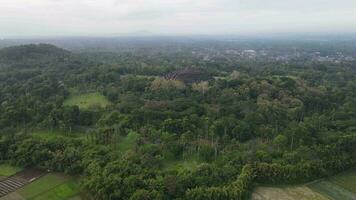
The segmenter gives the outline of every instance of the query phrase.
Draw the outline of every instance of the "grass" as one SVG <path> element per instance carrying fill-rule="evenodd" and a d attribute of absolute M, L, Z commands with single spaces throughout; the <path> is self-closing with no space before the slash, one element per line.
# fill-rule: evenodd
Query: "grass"
<path fill-rule="evenodd" d="M 31 199 L 36 200 L 67 200 L 68 198 L 75 197 L 76 199 L 80 199 L 80 197 L 76 196 L 78 193 L 79 189 L 79 185 L 76 180 L 70 180 L 66 182 L 53 189 L 47 191 Z"/>
<path fill-rule="evenodd" d="M 19 200 L 21 199 L 32 200 L 81 200 L 82 199 L 79 194 L 80 190 L 78 180 L 75 178 L 65 175 L 61 173 L 52 173 L 44 176 L 35 181 L 12 193 L 0 199 L 3 200 Z"/>
<path fill-rule="evenodd" d="M 305 186 L 301 185 L 302 186 L 292 186 L 270 187 L 259 187 L 255 189 L 252 195 L 252 200 L 328 200 L 328 198 L 316 192 Z"/>
<path fill-rule="evenodd" d="M 18 191 L 19 194 L 27 199 L 32 199 L 36 198 L 41 195 L 42 195 L 51 190 L 53 190 L 59 186 L 69 181 L 70 181 L 70 177 L 62 175 L 62 174 L 55 173 L 51 173 L 44 176 L 39 179 L 28 185 L 27 185 L 19 190 Z"/>
<path fill-rule="evenodd" d="M 339 200 L 356 200 L 356 170 L 351 170 L 332 177 L 311 183 L 306 185 L 294 186 L 266 187 L 260 187 L 256 188 L 252 196 L 252 200 L 283 200 L 281 199 L 296 200 L 303 199 L 307 200 L 311 199 L 320 200 L 328 199 Z"/>
<path fill-rule="evenodd" d="M 52 130 L 54 131 L 46 130 L 36 130 L 31 133 L 32 137 L 37 138 L 48 140 L 55 140 L 61 137 L 67 137 L 81 139 L 85 140 L 87 139 L 84 132 L 76 131 L 72 131 L 72 133 L 62 131 L 58 130 Z"/>
<path fill-rule="evenodd" d="M 200 163 L 195 160 L 174 160 L 172 161 L 167 161 L 164 166 L 163 165 L 164 170 L 168 171 L 175 170 L 179 172 L 181 171 L 188 170 L 190 171 L 196 169 L 199 165 Z"/>
<path fill-rule="evenodd" d="M 328 179 L 329 181 L 346 189 L 356 194 L 356 170 L 350 170 L 352 171 L 348 171 L 335 176 Z"/>
<path fill-rule="evenodd" d="M 22 168 L 13 166 L 8 164 L 0 164 L 0 177 L 7 177 L 13 175 L 22 170 Z"/>
<path fill-rule="evenodd" d="M 193 170 L 197 169 L 200 164 L 202 163 L 199 159 L 197 155 L 193 154 L 193 155 L 184 156 L 186 157 L 183 159 L 169 159 L 165 160 L 163 166 L 163 170 L 168 171 L 175 171 L 175 170 L 179 172 L 186 170 L 192 171 Z"/>
<path fill-rule="evenodd" d="M 103 108 L 111 104 L 110 103 L 102 94 L 101 94 L 97 92 L 94 93 L 82 94 L 75 95 L 71 95 L 66 101 L 65 99 L 64 105 L 68 106 L 72 106 L 76 105 L 77 106 L 81 109 L 86 109 L 99 108 Z"/>
<path fill-rule="evenodd" d="M 316 191 L 332 199 L 339 200 L 354 200 L 356 199 L 356 195 L 341 187 L 329 181 L 325 180 L 321 181 L 320 181 L 310 184 L 309 187 L 315 191 Z"/>

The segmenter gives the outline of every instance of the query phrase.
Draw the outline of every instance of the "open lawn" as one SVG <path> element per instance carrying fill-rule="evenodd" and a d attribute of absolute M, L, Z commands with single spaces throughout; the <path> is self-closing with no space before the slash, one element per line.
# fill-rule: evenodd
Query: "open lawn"
<path fill-rule="evenodd" d="M 66 200 L 73 197 L 77 196 L 79 192 L 79 185 L 76 179 L 60 173 L 52 173 L 47 175 L 20 189 L 16 193 L 20 195 L 25 199 L 32 200 Z"/>
<path fill-rule="evenodd" d="M 65 100 L 64 105 L 71 106 L 77 105 L 80 109 L 102 108 L 107 107 L 105 106 L 110 105 L 110 103 L 102 94 L 95 92 L 97 93 L 92 93 L 75 95 L 71 95 L 69 98 Z"/>
<path fill-rule="evenodd" d="M 7 177 L 13 175 L 22 170 L 22 168 L 13 166 L 8 164 L 0 164 L 0 177 Z"/>

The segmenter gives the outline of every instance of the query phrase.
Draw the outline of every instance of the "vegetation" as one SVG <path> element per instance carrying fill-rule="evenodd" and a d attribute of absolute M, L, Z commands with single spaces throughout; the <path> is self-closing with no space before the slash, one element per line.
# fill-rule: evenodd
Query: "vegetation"
<path fill-rule="evenodd" d="M 307 200 L 326 200 L 330 199 L 316 192 L 305 186 L 281 186 L 279 187 L 259 187 L 255 189 L 251 199 L 254 200 L 287 200 L 285 199 L 292 200 L 298 200 L 302 199 Z"/>
<path fill-rule="evenodd" d="M 0 164 L 0 177 L 7 177 L 15 174 L 20 171 L 21 171 L 21 168 L 19 167 L 15 167 L 11 165 L 7 164 Z"/>
<path fill-rule="evenodd" d="M 334 184 L 338 185 L 346 189 L 351 192 L 355 193 L 356 195 L 356 184 L 355 180 L 356 176 L 356 172 L 355 170 L 351 170 L 330 178 L 328 180 Z"/>
<path fill-rule="evenodd" d="M 310 186 L 313 190 L 318 192 L 331 199 L 344 200 L 351 200 L 356 198 L 356 195 L 350 192 L 339 186 L 327 181 L 320 181 L 310 185 Z"/>
<path fill-rule="evenodd" d="M 15 199 L 38 200 L 49 200 L 47 199 L 56 200 L 67 200 L 71 198 L 76 198 L 80 200 L 81 199 L 78 195 L 80 190 L 79 183 L 76 179 L 63 174 L 57 173 L 50 173 L 25 186 L 19 190 L 6 196 L 0 199 L 8 200 Z"/>
<path fill-rule="evenodd" d="M 97 109 L 104 108 L 110 104 L 110 103 L 104 96 L 99 93 L 90 93 L 86 94 L 82 94 L 70 96 L 69 98 L 65 100 L 63 104 L 66 106 L 78 106 L 80 110 L 81 109 Z"/>
<path fill-rule="evenodd" d="M 351 60 L 326 64 L 317 63 L 308 56 L 301 56 L 286 62 L 272 61 L 266 58 L 253 60 L 241 59 L 235 55 L 220 53 L 229 50 L 223 48 L 237 48 L 232 44 L 216 45 L 209 43 L 164 48 L 152 46 L 150 50 L 133 48 L 129 51 L 110 53 L 74 53 L 49 45 L 36 45 L 13 47 L 0 50 L 0 151 L 0 161 L 23 167 L 33 167 L 82 176 L 82 188 L 96 199 L 114 200 L 129 199 L 249 199 L 254 184 L 295 184 L 304 183 L 345 171 L 356 166 L 356 73 L 355 62 Z M 35 199 L 62 199 L 77 196 L 78 186 L 66 178 L 61 179 L 51 174 L 18 191 L 21 195 Z M 334 45 L 324 53 L 338 53 L 345 47 Z M 204 55 L 214 50 L 219 51 L 210 60 Z M 304 46 L 307 52 L 320 46 Z M 276 44 L 272 49 L 282 48 Z M 354 48 L 346 51 L 356 53 Z M 262 50 L 266 48 L 255 45 Z"/>

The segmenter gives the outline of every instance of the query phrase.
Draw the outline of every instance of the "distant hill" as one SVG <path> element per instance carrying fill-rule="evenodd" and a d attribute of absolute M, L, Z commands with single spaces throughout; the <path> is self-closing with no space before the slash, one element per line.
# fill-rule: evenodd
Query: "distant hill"
<path fill-rule="evenodd" d="M 24 45 L 18 46 L 8 47 L 1 49 L 0 50 L 0 62 L 5 63 L 17 63 L 26 61 L 26 62 L 46 60 L 60 58 L 68 57 L 71 53 L 72 52 L 57 47 L 53 45 L 47 44 L 30 44 L 28 45 Z"/>

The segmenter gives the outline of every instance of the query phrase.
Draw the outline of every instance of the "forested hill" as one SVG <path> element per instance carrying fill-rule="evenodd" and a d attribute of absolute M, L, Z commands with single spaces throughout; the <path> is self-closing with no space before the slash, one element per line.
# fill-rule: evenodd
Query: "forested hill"
<path fill-rule="evenodd" d="M 356 50 L 349 53 L 340 53 L 344 46 L 331 47 L 326 56 L 321 52 L 310 52 L 302 49 L 290 51 L 273 47 L 260 50 L 240 50 L 238 44 L 233 43 L 227 48 L 223 45 L 216 46 L 210 43 L 202 45 L 194 43 L 188 47 L 167 45 L 162 50 L 161 45 L 145 46 L 132 51 L 110 52 L 71 53 L 50 45 L 28 45 L 1 49 L 0 76 L 0 162 L 26 167 L 31 167 L 80 175 L 84 189 L 99 200 L 119 200 L 222 199 L 248 199 L 252 187 L 257 184 L 305 183 L 356 167 L 356 77 L 355 66 Z"/>
<path fill-rule="evenodd" d="M 49 44 L 28 44 L 30 45 L 25 45 L 9 47 L 1 49 L 0 50 L 0 63 L 14 63 L 29 62 L 38 61 L 36 62 L 52 59 L 62 59 L 69 56 L 72 53 L 68 51 Z"/>

